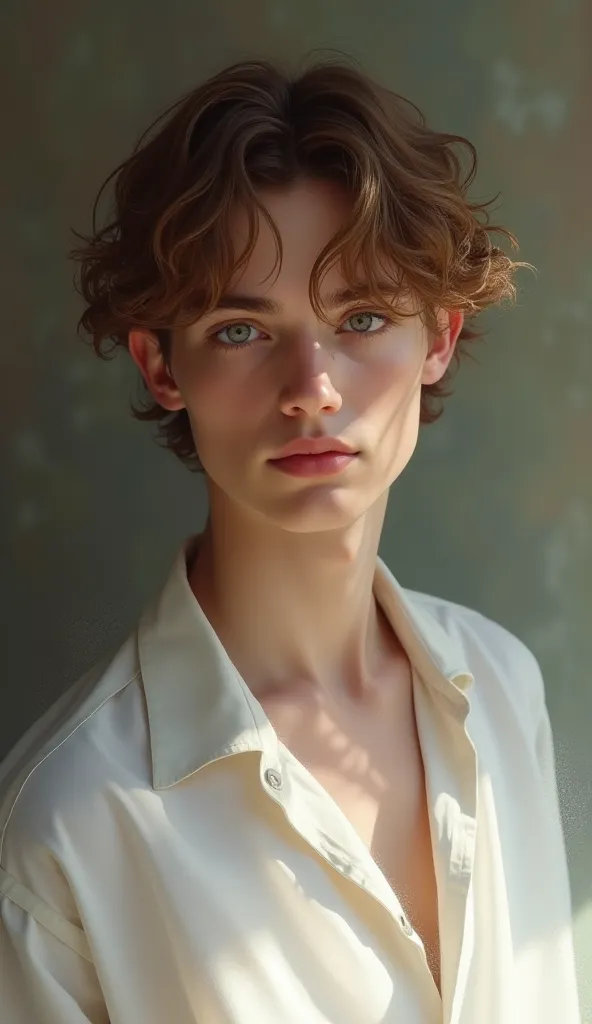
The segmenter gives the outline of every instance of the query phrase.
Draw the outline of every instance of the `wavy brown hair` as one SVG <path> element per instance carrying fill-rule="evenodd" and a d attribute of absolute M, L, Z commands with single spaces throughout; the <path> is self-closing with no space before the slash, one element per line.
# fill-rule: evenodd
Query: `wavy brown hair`
<path fill-rule="evenodd" d="M 431 423 L 441 416 L 452 376 L 469 344 L 485 334 L 466 322 L 490 306 L 515 298 L 514 271 L 529 264 L 513 262 L 490 238 L 500 233 L 517 249 L 516 237 L 503 227 L 491 225 L 487 208 L 496 200 L 471 204 L 466 195 L 478 167 L 475 146 L 464 137 L 432 130 L 415 104 L 369 79 L 353 59 L 342 56 L 318 60 L 294 75 L 267 61 L 240 62 L 227 67 L 169 107 L 140 137 L 132 152 L 104 181 L 93 206 L 91 237 L 74 233 L 81 243 L 69 255 L 80 264 L 76 286 L 86 305 L 78 326 L 90 334 L 95 353 L 104 360 L 128 344 L 128 331 L 139 326 L 155 332 L 169 367 L 172 330 L 189 324 L 212 310 L 234 273 L 246 264 L 256 243 L 260 213 L 273 230 L 281 266 L 282 246 L 278 230 L 261 202 L 261 190 L 285 189 L 302 179 L 339 182 L 353 199 L 350 219 L 317 258 L 310 279 L 310 302 L 318 316 L 326 321 L 319 294 L 321 277 L 338 261 L 347 284 L 366 283 L 377 305 L 385 306 L 385 278 L 418 300 L 417 309 L 429 331 L 437 333 L 436 307 L 464 311 L 465 319 L 450 366 L 441 381 L 422 387 L 420 423 Z M 192 470 L 201 470 L 186 410 L 169 412 L 154 401 L 143 381 L 142 405 L 130 408 L 136 419 L 157 421 L 159 439 Z M 238 205 L 248 210 L 249 240 L 242 254 L 233 254 L 228 243 L 231 219 Z M 98 203 L 114 178 L 114 208 L 106 225 L 97 228 Z M 458 147 L 469 155 L 469 169 L 463 173 Z"/>

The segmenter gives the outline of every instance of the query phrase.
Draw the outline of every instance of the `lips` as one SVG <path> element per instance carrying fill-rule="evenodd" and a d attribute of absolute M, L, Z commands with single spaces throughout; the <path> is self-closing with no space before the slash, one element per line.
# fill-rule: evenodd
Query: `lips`
<path fill-rule="evenodd" d="M 353 452 L 325 451 L 318 454 L 294 454 L 277 459 L 269 460 L 270 465 L 275 469 L 295 477 L 329 477 L 339 474 L 358 457 L 358 453 Z"/>
<path fill-rule="evenodd" d="M 321 437 L 319 438 L 303 438 L 295 439 L 287 444 L 271 461 L 275 461 L 296 455 L 307 456 L 322 455 L 327 453 L 353 455 L 358 453 L 350 446 L 336 438 Z"/>

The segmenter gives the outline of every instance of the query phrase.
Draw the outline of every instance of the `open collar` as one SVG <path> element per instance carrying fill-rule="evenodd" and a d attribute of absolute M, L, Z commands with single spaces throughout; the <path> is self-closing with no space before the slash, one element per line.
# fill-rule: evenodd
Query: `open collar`
<path fill-rule="evenodd" d="M 140 666 L 148 712 L 154 789 L 167 788 L 188 777 L 209 763 L 237 752 L 273 750 L 277 740 L 267 716 L 233 664 L 190 588 L 187 573 L 187 561 L 200 536 L 196 535 L 186 540 L 178 552 L 166 581 L 159 594 L 141 616 L 137 632 Z M 393 627 L 412 664 L 426 682 L 454 704 L 466 707 L 465 691 L 473 681 L 460 641 L 451 630 L 446 630 L 428 607 L 429 603 L 401 587 L 382 559 L 378 556 L 373 587 L 377 601 Z"/>

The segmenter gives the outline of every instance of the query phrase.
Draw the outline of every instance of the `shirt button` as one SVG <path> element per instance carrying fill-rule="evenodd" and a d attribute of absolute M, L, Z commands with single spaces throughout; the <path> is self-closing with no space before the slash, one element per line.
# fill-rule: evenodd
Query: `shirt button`
<path fill-rule="evenodd" d="M 409 936 L 413 935 L 413 927 L 407 919 L 403 913 L 399 917 L 399 922 L 402 929 L 405 934 Z"/>
<path fill-rule="evenodd" d="M 270 787 L 277 790 L 281 789 L 283 785 L 283 781 L 280 773 L 273 769 L 266 769 L 264 776 L 267 783 Z"/>

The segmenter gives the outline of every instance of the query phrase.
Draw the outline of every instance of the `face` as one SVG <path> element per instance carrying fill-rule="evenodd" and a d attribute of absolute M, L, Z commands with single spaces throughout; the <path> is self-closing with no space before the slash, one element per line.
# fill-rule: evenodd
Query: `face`
<path fill-rule="evenodd" d="M 462 322 L 462 314 L 437 313 L 445 329 L 432 343 L 418 316 L 391 322 L 362 299 L 331 307 L 330 296 L 347 285 L 337 266 L 322 281 L 323 308 L 332 323 L 320 321 L 310 303 L 308 292 L 312 267 L 319 253 L 344 223 L 349 210 L 347 198 L 335 184 L 303 183 L 286 192 L 262 197 L 281 235 L 283 250 L 282 268 L 272 273 L 277 252 L 270 227 L 262 220 L 256 247 L 247 266 L 230 283 L 224 293 L 272 301 L 273 311 L 256 311 L 244 307 L 218 310 L 173 335 L 169 375 L 154 337 L 142 331 L 130 331 L 129 348 L 154 398 L 167 410 L 187 409 L 199 458 L 204 468 L 212 501 L 232 504 L 247 514 L 260 516 L 286 530 L 302 532 L 346 527 L 362 517 L 385 493 L 410 460 L 418 439 L 421 385 L 439 381 L 448 366 Z M 312 476 L 286 475 L 270 462 L 290 440 L 327 434 L 346 443 L 358 454 L 337 473 Z M 243 250 L 247 237 L 246 215 L 237 212 L 232 230 L 235 253 Z"/>

